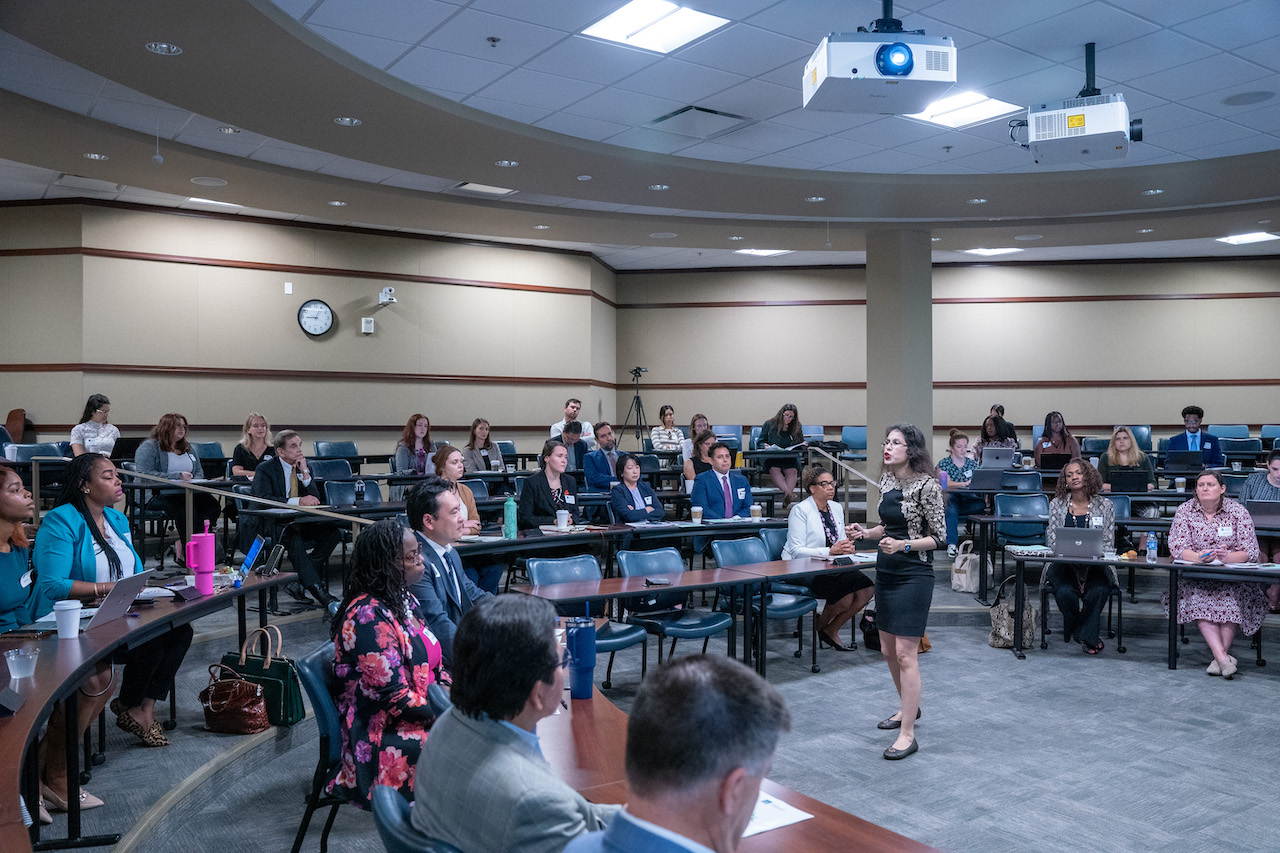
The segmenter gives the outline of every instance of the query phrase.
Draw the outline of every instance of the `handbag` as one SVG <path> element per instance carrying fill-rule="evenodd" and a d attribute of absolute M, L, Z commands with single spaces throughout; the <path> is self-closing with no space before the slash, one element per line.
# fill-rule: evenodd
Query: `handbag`
<path fill-rule="evenodd" d="M 256 629 L 247 636 L 239 654 L 232 652 L 224 654 L 221 663 L 237 672 L 244 678 L 261 686 L 268 717 L 273 725 L 290 726 L 300 722 L 305 716 L 300 682 L 293 661 L 284 657 L 282 637 L 277 626 L 270 625 Z M 265 656 L 257 654 L 258 635 L 265 636 Z M 272 631 L 276 637 L 273 649 Z"/>
<path fill-rule="evenodd" d="M 199 700 L 203 708 L 205 719 L 205 728 L 210 731 L 231 734 L 251 734 L 263 731 L 270 726 L 261 686 L 244 679 L 233 669 L 222 664 L 211 664 L 209 668 L 210 676 L 209 684 L 199 694 Z M 223 670 L 230 672 L 230 677 L 223 674 Z"/>
<path fill-rule="evenodd" d="M 917 654 L 924 654 L 932 649 L 932 645 L 927 636 L 927 632 L 921 635 L 918 644 Z"/>
<path fill-rule="evenodd" d="M 979 572 L 981 571 L 978 554 L 973 553 L 973 540 L 966 540 L 960 546 L 953 563 L 951 579 L 953 590 L 968 593 L 974 593 L 979 589 L 980 577 Z M 991 561 L 987 559 L 985 567 L 989 576 L 992 571 Z"/>
<path fill-rule="evenodd" d="M 1015 579 L 1011 576 L 1000 584 L 994 601 L 990 608 L 990 615 L 992 626 L 988 643 L 992 648 L 1013 648 L 1014 617 L 1012 601 L 1003 597 L 1005 585 Z M 1022 614 L 1022 648 L 1030 648 L 1034 642 L 1038 611 L 1031 603 L 1030 596 L 1026 596 L 1023 603 Z"/>
<path fill-rule="evenodd" d="M 878 628 L 875 622 L 876 612 L 873 610 L 868 609 L 863 611 L 863 615 L 859 623 L 859 627 L 863 634 L 863 639 L 864 647 L 869 649 L 878 651 L 881 650 L 881 644 Z"/>

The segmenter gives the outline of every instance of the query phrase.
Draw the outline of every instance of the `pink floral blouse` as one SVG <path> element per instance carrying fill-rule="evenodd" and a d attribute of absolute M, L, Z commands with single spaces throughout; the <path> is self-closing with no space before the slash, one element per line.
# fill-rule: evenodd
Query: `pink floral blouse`
<path fill-rule="evenodd" d="M 1184 550 L 1207 550 L 1211 548 L 1225 547 L 1232 551 L 1245 551 L 1249 561 L 1257 561 L 1261 555 L 1254 526 L 1248 511 L 1239 502 L 1224 496 L 1221 508 L 1211 520 L 1205 513 L 1197 499 L 1193 498 L 1178 507 L 1168 538 L 1170 553 L 1178 559 Z M 1220 533 L 1230 527 L 1230 536 Z"/>

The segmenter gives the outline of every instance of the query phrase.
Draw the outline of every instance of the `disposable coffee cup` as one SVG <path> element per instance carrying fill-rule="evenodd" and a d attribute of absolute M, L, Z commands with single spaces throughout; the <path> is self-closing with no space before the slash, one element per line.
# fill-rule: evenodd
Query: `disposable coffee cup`
<path fill-rule="evenodd" d="M 1022 464 L 1024 469 L 1030 469 L 1034 467 L 1034 458 L 1029 456 L 1022 458 Z"/>
<path fill-rule="evenodd" d="M 80 624 L 80 617 L 83 605 L 77 600 L 68 599 L 56 601 L 54 605 L 55 618 L 57 627 L 57 632 L 59 639 L 74 639 L 79 636 Z"/>
<path fill-rule="evenodd" d="M 1089 461 L 1094 468 L 1098 468 L 1100 461 L 1100 457 L 1096 456 L 1092 456 Z"/>
<path fill-rule="evenodd" d="M 1235 472 L 1240 472 L 1242 469 L 1242 462 L 1238 461 L 1233 461 L 1231 464 L 1232 470 Z"/>
<path fill-rule="evenodd" d="M 753 504 L 751 508 L 751 518 L 754 520 L 760 520 L 762 517 L 762 509 L 761 505 L 757 504 Z"/>
<path fill-rule="evenodd" d="M 1186 478 L 1182 477 L 1175 478 L 1175 491 L 1180 493 L 1185 492 L 1187 483 Z"/>
<path fill-rule="evenodd" d="M 516 470 L 516 466 L 513 464 L 506 464 L 506 473 L 514 473 Z"/>
<path fill-rule="evenodd" d="M 701 524 L 703 515 L 703 511 L 702 507 L 696 506 L 691 507 L 691 517 L 694 524 Z"/>
<path fill-rule="evenodd" d="M 559 510 L 556 514 L 556 527 L 559 529 L 567 529 L 569 525 L 569 512 L 566 510 Z"/>

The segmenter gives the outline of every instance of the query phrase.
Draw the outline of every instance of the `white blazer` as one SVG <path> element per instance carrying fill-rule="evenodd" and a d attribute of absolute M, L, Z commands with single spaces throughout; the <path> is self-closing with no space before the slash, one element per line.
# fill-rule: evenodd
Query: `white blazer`
<path fill-rule="evenodd" d="M 814 498 L 811 496 L 792 506 L 789 513 L 787 539 L 782 551 L 782 559 L 829 555 L 830 549 L 826 544 L 825 531 Z M 828 506 L 836 526 L 839 540 L 846 539 L 843 511 L 841 505 L 834 501 L 829 501 Z"/>

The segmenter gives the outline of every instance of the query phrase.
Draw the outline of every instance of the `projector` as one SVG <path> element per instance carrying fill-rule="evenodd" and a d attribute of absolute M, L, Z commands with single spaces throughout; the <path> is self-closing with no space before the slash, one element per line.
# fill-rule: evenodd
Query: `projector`
<path fill-rule="evenodd" d="M 1130 122 L 1128 108 L 1121 93 L 1072 98 L 1052 103 L 1031 104 L 1028 116 L 1028 146 L 1037 164 L 1089 163 L 1123 158 L 1127 155 L 1130 143 L 1142 141 L 1141 119 Z"/>
<path fill-rule="evenodd" d="M 927 37 L 917 33 L 895 32 L 833 33 L 823 39 L 805 66 L 802 86 L 804 108 L 858 113 L 909 114 L 922 112 L 929 104 L 943 96 L 956 83 L 956 50 L 950 37 Z"/>

